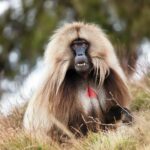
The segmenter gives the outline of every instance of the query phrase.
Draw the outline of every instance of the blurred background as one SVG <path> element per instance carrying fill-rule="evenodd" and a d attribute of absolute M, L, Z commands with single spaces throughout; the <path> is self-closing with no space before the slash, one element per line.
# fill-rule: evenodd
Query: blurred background
<path fill-rule="evenodd" d="M 40 68 L 42 62 L 42 58 L 44 50 L 49 38 L 53 33 L 54 29 L 61 26 L 66 22 L 78 21 L 91 22 L 100 25 L 108 35 L 114 46 L 123 68 L 125 72 L 129 77 L 134 76 L 135 72 L 141 71 L 148 72 L 150 67 L 150 0 L 127 0 L 123 1 L 119 0 L 0 0 L 0 96 L 2 100 L 4 93 L 14 93 L 19 90 L 19 86 L 22 85 L 24 80 L 30 72 L 36 68 Z M 32 78 L 32 82 L 38 82 L 33 80 L 38 73 L 38 70 Z M 30 86 L 31 82 L 27 85 Z"/>

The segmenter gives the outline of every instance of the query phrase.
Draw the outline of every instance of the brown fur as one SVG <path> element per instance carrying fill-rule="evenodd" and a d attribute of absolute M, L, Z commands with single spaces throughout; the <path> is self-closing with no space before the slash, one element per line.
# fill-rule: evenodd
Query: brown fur
<path fill-rule="evenodd" d="M 78 22 L 77 23 L 67 24 L 63 27 L 57 30 L 51 39 L 49 43 L 45 52 L 45 62 L 46 70 L 43 85 L 42 84 L 29 103 L 24 119 L 24 125 L 26 129 L 30 131 L 34 131 L 42 133 L 48 133 L 52 131 L 55 125 L 53 117 L 61 123 L 66 127 L 73 132 L 78 131 L 86 135 L 88 129 L 93 131 L 97 131 L 100 127 L 100 123 L 105 123 L 105 114 L 112 106 L 117 104 L 123 107 L 127 107 L 130 99 L 129 93 L 126 84 L 126 80 L 123 72 L 119 64 L 111 44 L 101 29 L 95 25 L 91 24 L 86 24 Z M 87 40 L 90 44 L 89 54 L 94 67 L 94 71 L 89 75 L 88 81 L 86 81 L 79 76 L 71 67 L 73 62 L 73 55 L 71 50 L 70 45 L 72 41 L 79 37 Z M 98 94 L 98 109 L 91 104 L 89 105 L 93 108 L 88 112 L 84 108 L 80 94 L 81 90 L 85 89 L 85 88 L 88 83 L 95 89 Z"/>

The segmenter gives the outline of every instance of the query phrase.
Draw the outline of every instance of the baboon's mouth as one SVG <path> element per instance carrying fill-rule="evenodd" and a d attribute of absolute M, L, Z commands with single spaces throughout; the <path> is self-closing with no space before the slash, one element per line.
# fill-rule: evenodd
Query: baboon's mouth
<path fill-rule="evenodd" d="M 75 70 L 78 72 L 88 72 L 90 67 L 89 63 L 85 62 L 79 62 L 75 64 Z"/>
<path fill-rule="evenodd" d="M 79 67 L 84 67 L 88 64 L 84 62 L 80 63 L 77 63 L 76 66 Z"/>

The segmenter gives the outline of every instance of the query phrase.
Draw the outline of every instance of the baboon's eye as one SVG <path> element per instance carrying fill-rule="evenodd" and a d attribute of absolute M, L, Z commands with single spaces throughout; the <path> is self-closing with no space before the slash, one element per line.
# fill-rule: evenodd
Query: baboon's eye
<path fill-rule="evenodd" d="M 74 52 L 75 51 L 78 49 L 83 49 L 87 50 L 89 46 L 89 44 L 86 40 L 82 39 L 78 39 L 74 40 L 71 44 L 71 48 Z"/>
<path fill-rule="evenodd" d="M 84 42 L 83 44 L 82 42 L 82 47 L 86 49 L 87 47 L 88 49 L 88 44 Z"/>

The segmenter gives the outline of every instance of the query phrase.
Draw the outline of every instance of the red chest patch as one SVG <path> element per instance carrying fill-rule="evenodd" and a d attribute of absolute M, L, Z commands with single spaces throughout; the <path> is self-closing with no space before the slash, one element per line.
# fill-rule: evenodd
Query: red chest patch
<path fill-rule="evenodd" d="M 90 87 L 88 87 L 87 90 L 87 96 L 91 98 L 96 98 L 97 96 L 96 92 Z"/>

